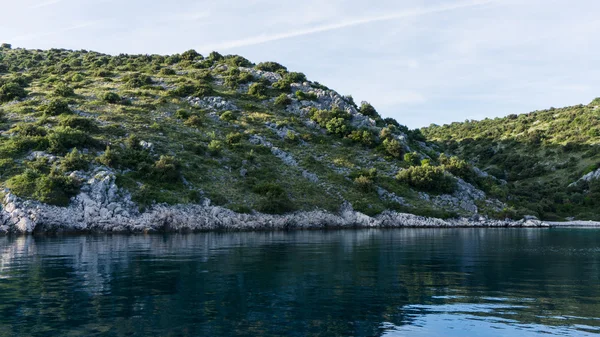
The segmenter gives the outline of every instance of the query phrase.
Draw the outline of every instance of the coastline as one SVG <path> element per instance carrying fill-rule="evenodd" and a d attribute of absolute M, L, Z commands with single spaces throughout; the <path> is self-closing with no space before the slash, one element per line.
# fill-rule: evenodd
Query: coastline
<path fill-rule="evenodd" d="M 64 232 L 132 233 L 221 231 L 241 231 L 315 229 L 393 228 L 493 227 L 550 227 L 546 223 L 536 220 L 505 221 L 489 219 L 482 216 L 446 220 L 390 211 L 386 211 L 374 217 L 353 210 L 351 204 L 345 203 L 337 214 L 321 210 L 303 211 L 280 215 L 274 215 L 258 213 L 246 214 L 237 213 L 223 207 L 211 205 L 208 199 L 203 204 L 183 205 L 154 205 L 141 213 L 129 194 L 117 187 L 114 174 L 107 172 L 100 172 L 90 179 L 79 195 L 72 199 L 69 207 L 60 207 L 22 199 L 6 190 L 0 213 L 0 234 L 23 234 Z"/>
<path fill-rule="evenodd" d="M 234 212 L 224 207 L 211 205 L 208 199 L 202 204 L 176 205 L 154 205 L 141 212 L 128 193 L 117 186 L 113 172 L 101 171 L 94 175 L 82 189 L 81 193 L 72 199 L 68 207 L 58 207 L 18 197 L 6 190 L 0 211 L 0 234 L 69 233 L 150 233 L 220 231 L 260 231 L 328 229 L 389 228 L 479 228 L 526 227 L 540 228 L 561 227 L 600 227 L 600 222 L 575 221 L 569 222 L 547 222 L 534 219 L 510 220 L 497 220 L 478 215 L 453 219 L 439 219 L 392 211 L 386 211 L 373 217 L 354 210 L 349 203 L 345 203 L 337 214 L 321 210 L 301 211 L 280 215 L 258 213 L 244 214 Z"/>

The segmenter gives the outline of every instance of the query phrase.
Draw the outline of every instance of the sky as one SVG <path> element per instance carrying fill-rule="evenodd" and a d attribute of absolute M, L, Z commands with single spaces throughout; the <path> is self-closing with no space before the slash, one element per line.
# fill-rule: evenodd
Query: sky
<path fill-rule="evenodd" d="M 42 49 L 57 48 L 92 50 L 109 54 L 172 54 L 194 49 L 205 55 L 216 49 L 223 54 L 239 54 L 254 62 L 275 61 L 287 66 L 289 70 L 304 72 L 310 80 L 317 81 L 345 95 L 352 95 L 357 102 L 368 101 L 385 117 L 392 117 L 411 128 L 475 119 L 491 118 L 541 109 L 588 103 L 600 95 L 600 0 L 301 0 L 171 0 L 167 1 L 117 0 L 0 0 L 3 15 L 0 24 L 0 42 L 10 43 L 15 47 Z"/>

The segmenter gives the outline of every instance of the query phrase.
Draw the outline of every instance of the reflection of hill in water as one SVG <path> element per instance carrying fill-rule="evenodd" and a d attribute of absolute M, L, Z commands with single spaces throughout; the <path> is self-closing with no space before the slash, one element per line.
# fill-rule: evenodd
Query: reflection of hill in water
<path fill-rule="evenodd" d="M 444 306 L 467 308 L 469 316 L 489 318 L 527 324 L 600 326 L 600 321 L 586 318 L 600 316 L 600 230 L 484 229 L 406 229 L 314 232 L 215 233 L 159 236 L 83 236 L 52 238 L 24 237 L 0 237 L 0 334 L 47 332 L 64 335 L 70 332 L 87 335 L 104 332 L 110 335 L 161 335 L 168 331 L 181 336 L 208 335 L 379 335 L 392 328 L 432 321 L 446 313 Z M 488 305 L 508 306 L 503 310 L 479 310 Z M 449 312 L 452 317 L 465 312 Z"/>

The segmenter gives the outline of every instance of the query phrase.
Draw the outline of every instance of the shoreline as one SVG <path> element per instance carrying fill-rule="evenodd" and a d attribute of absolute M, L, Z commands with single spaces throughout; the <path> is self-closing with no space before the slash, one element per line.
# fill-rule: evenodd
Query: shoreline
<path fill-rule="evenodd" d="M 337 214 L 322 210 L 301 211 L 280 215 L 257 213 L 246 214 L 238 213 L 223 207 L 211 205 L 210 200 L 206 199 L 202 204 L 170 205 L 156 204 L 141 212 L 128 193 L 117 186 L 115 176 L 110 172 L 103 171 L 97 173 L 82 189 L 81 193 L 72 199 L 68 207 L 59 207 L 20 198 L 6 190 L 0 208 L 0 234 L 42 234 L 65 233 L 81 234 L 92 233 L 170 233 L 263 231 L 359 229 L 376 228 L 386 229 L 395 228 L 538 228 L 590 226 L 590 222 L 547 222 L 534 219 L 510 220 L 493 220 L 480 215 L 474 215 L 468 218 L 442 219 L 425 217 L 407 213 L 400 213 L 388 210 L 372 217 L 354 210 L 350 203 L 344 203 Z M 594 227 L 600 227 L 600 222 L 591 222 Z"/>

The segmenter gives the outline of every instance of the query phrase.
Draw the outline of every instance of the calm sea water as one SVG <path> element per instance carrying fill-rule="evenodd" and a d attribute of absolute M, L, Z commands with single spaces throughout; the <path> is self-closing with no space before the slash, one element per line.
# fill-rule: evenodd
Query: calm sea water
<path fill-rule="evenodd" d="M 212 233 L 183 235 L 36 237 L 0 237 L 0 336 L 549 336 L 590 336 L 600 334 L 600 229 L 401 229 L 397 230 L 316 231 L 256 233 Z"/>

